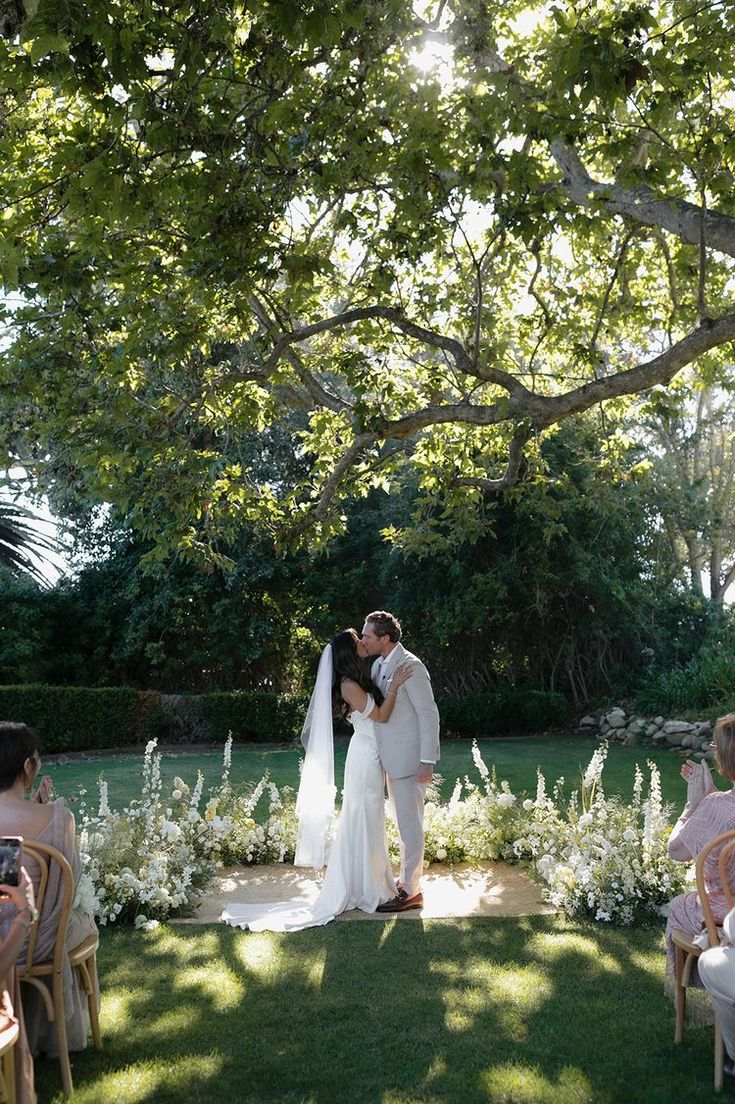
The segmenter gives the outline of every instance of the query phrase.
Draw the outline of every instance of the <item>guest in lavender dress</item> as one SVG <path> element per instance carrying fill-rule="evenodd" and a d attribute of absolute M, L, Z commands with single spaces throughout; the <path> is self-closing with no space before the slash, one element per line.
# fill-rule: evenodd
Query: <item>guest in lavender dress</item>
<path fill-rule="evenodd" d="M 693 862 L 704 847 L 718 836 L 735 828 L 735 786 L 724 792 L 716 787 L 706 762 L 696 763 L 689 760 L 682 767 L 682 777 L 687 781 L 687 804 L 672 831 L 669 841 L 669 853 L 673 859 L 683 862 Z M 673 996 L 674 960 L 674 947 L 670 933 L 673 928 L 698 936 L 703 929 L 704 917 L 698 893 L 694 891 L 677 896 L 669 903 L 666 936 L 667 963 L 666 972 L 666 991 Z M 735 712 L 717 720 L 713 735 L 714 760 L 718 769 L 731 783 L 735 781 Z M 729 910 L 719 876 L 717 847 L 707 858 L 704 870 L 705 883 L 715 919 L 719 924 Z"/>

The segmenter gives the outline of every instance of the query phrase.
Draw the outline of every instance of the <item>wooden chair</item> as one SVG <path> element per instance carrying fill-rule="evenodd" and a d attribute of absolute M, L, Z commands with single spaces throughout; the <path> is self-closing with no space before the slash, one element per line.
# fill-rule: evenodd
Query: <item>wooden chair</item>
<path fill-rule="evenodd" d="M 56 863 L 61 870 L 63 900 L 52 960 L 36 961 L 37 924 L 30 929 L 25 965 L 17 967 L 19 980 L 34 986 L 41 993 L 48 1019 L 55 1023 L 64 1093 L 68 1097 L 74 1093 L 67 1039 L 63 979 L 63 964 L 66 938 L 74 893 L 73 870 L 64 855 L 52 846 L 35 841 L 23 841 L 23 852 L 37 863 L 40 871 L 40 882 L 36 897 L 36 906 L 42 916 L 49 877 L 50 863 Z M 102 1046 L 99 1026 L 96 957 L 100 939 L 96 932 L 68 953 L 71 966 L 78 974 L 82 988 L 87 997 L 93 1042 L 98 1051 Z M 51 993 L 40 978 L 51 977 Z"/>
<path fill-rule="evenodd" d="M 16 1100 L 15 1081 L 15 1056 L 14 1049 L 20 1033 L 19 1024 L 12 1023 L 0 1032 L 0 1104 L 15 1104 Z"/>
<path fill-rule="evenodd" d="M 704 874 L 705 863 L 712 852 L 719 848 L 718 865 L 719 875 L 728 910 L 735 905 L 735 897 L 731 888 L 735 878 L 733 866 L 735 847 L 735 829 L 716 837 L 706 845 L 697 857 L 695 866 L 697 889 L 702 908 L 710 946 L 714 947 L 720 945 L 720 932 L 715 921 L 707 891 Z M 683 1040 L 686 1009 L 686 992 L 695 962 L 703 950 L 692 941 L 696 938 L 689 933 L 672 928 L 671 935 L 675 948 L 675 1043 L 680 1044 Z M 719 1092 L 723 1084 L 724 1047 L 719 1024 L 715 1015 L 714 1032 L 714 1089 Z"/>

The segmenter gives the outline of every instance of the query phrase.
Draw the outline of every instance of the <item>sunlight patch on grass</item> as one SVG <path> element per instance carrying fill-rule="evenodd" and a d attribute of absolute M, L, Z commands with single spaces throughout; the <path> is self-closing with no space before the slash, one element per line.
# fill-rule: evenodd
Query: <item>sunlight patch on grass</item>
<path fill-rule="evenodd" d="M 581 956 L 590 959 L 590 965 L 602 971 L 618 974 L 623 973 L 624 965 L 613 955 L 603 952 L 598 940 L 575 933 L 556 932 L 552 934 L 548 933 L 538 933 L 529 942 L 528 953 L 551 963 L 555 963 L 571 955 Z"/>
<path fill-rule="evenodd" d="M 398 922 L 397 918 L 393 918 L 383 924 L 382 929 L 378 943 L 378 950 L 382 949 L 387 942 L 389 941 L 395 930 L 396 925 Z"/>
<path fill-rule="evenodd" d="M 598 1104 L 599 1096 L 583 1073 L 575 1067 L 564 1067 L 554 1081 L 544 1077 L 536 1068 L 526 1067 L 513 1063 L 506 1064 L 495 1066 L 481 1074 L 481 1080 L 494 1104 L 594 1104 Z"/>
<path fill-rule="evenodd" d="M 466 1031 L 473 1027 L 478 1017 L 490 1010 L 494 1013 L 500 1030 L 506 1038 L 522 1043 L 528 1036 L 528 1022 L 531 1015 L 542 1008 L 553 995 L 554 987 L 545 973 L 539 968 L 532 966 L 501 968 L 486 962 L 483 970 L 477 963 L 472 969 L 463 972 L 461 987 L 448 989 L 444 997 L 446 1009 L 445 1022 L 447 1029 L 454 1032 Z"/>
<path fill-rule="evenodd" d="M 472 1028 L 477 1018 L 487 1010 L 493 1001 L 488 991 L 470 990 L 450 990 L 444 995 L 445 1011 L 444 1021 L 447 1031 L 455 1033 L 466 1031 Z"/>
<path fill-rule="evenodd" d="M 493 1003 L 500 1002 L 508 1009 L 515 1008 L 525 1016 L 541 1008 L 553 996 L 554 987 L 549 978 L 542 970 L 531 966 L 494 971 L 489 988 Z"/>
<path fill-rule="evenodd" d="M 319 990 L 322 985 L 325 961 L 324 951 L 319 947 L 307 949 L 303 942 L 276 933 L 245 933 L 235 943 L 235 954 L 243 964 L 245 981 L 243 992 L 247 992 L 248 974 L 260 984 L 276 987 L 291 985 L 296 978 L 300 987 Z"/>
<path fill-rule="evenodd" d="M 138 997 L 137 993 L 128 989 L 115 988 L 105 991 L 100 1011 L 101 1029 L 105 1035 L 116 1035 L 125 1036 L 134 1020 L 135 1006 Z"/>
<path fill-rule="evenodd" d="M 629 951 L 629 965 L 633 970 L 645 972 L 652 979 L 656 981 L 663 981 L 665 962 L 664 946 L 662 941 L 661 950 L 656 954 L 639 952 L 633 950 Z M 662 936 L 664 930 L 662 924 Z"/>
<path fill-rule="evenodd" d="M 430 1089 L 433 1082 L 441 1079 L 447 1074 L 448 1066 L 446 1057 L 442 1055 L 434 1057 L 422 1081 L 422 1085 Z"/>
<path fill-rule="evenodd" d="M 175 1064 L 164 1058 L 153 1061 L 139 1062 L 132 1066 L 103 1075 L 91 1085 L 75 1085 L 74 1104 L 101 1104 L 104 1100 L 118 1104 L 136 1104 L 156 1100 L 159 1093 L 189 1089 L 191 1085 L 199 1084 L 204 1096 L 206 1080 L 214 1080 L 220 1075 L 223 1064 L 222 1056 L 217 1052 L 206 1055 L 188 1056 L 177 1056 Z M 64 1100 L 60 1093 L 53 1100 Z"/>
<path fill-rule="evenodd" d="M 175 987 L 179 990 L 195 990 L 199 992 L 187 994 L 190 998 L 199 999 L 205 996 L 212 1008 L 222 1012 L 239 1006 L 245 994 L 245 983 L 233 971 L 228 969 L 215 958 L 212 965 L 185 970 L 175 978 Z"/>

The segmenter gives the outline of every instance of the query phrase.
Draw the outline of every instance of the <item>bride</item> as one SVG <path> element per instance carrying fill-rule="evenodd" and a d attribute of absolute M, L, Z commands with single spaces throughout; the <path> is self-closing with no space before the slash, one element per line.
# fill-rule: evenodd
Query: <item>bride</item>
<path fill-rule="evenodd" d="M 395 898 L 397 891 L 388 856 L 384 808 L 384 775 L 376 747 L 375 725 L 389 720 L 401 685 L 411 676 L 410 664 L 398 666 L 383 700 L 380 690 L 373 684 L 363 662 L 368 651 L 354 628 L 336 634 L 323 652 L 302 735 L 306 751 L 296 809 L 300 825 L 294 865 L 321 868 L 329 858 L 322 888 L 314 904 L 306 906 L 292 902 L 229 905 L 221 916 L 226 923 L 255 931 L 290 931 L 326 924 L 344 911 L 357 909 L 373 913 L 379 904 Z M 329 856 L 329 831 L 333 820 L 335 799 L 332 722 L 334 716 L 346 718 L 354 728 L 345 766 L 343 803 L 336 836 Z"/>

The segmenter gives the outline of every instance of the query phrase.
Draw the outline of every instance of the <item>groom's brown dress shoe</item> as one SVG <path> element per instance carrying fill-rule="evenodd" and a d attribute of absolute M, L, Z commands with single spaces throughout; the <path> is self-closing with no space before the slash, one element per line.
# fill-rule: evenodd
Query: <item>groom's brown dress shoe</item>
<path fill-rule="evenodd" d="M 382 904 L 378 905 L 376 911 L 379 912 L 392 913 L 415 909 L 421 909 L 424 903 L 422 894 L 418 893 L 412 897 L 408 897 L 405 890 L 401 890 L 394 898 Z"/>

